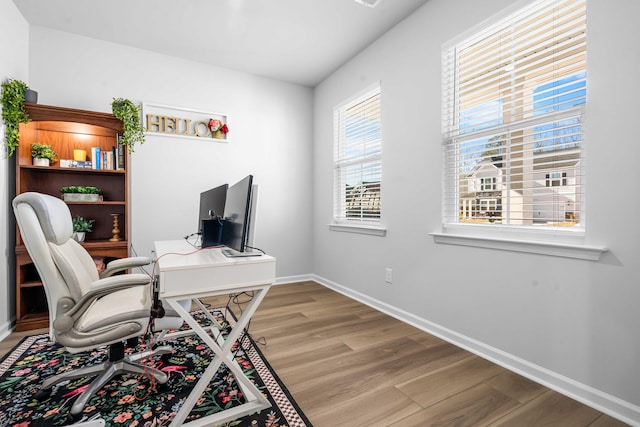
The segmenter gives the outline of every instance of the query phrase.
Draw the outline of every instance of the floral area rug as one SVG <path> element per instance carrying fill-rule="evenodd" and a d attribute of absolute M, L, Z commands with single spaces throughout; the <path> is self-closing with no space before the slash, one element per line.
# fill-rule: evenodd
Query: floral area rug
<path fill-rule="evenodd" d="M 102 348 L 95 351 L 71 354 L 49 340 L 48 335 L 39 335 L 26 338 L 0 361 L 0 427 L 64 426 L 69 424 L 67 414 L 77 394 L 85 388 L 91 379 L 84 378 L 57 385 L 47 400 L 39 401 L 34 397 L 44 379 L 77 367 L 100 362 L 107 358 L 107 348 Z M 83 412 L 81 421 L 98 418 L 105 421 L 106 426 L 151 427 L 168 426 L 195 384 L 208 366 L 212 351 L 194 334 L 165 342 L 175 350 L 169 356 L 154 358 L 154 367 L 168 373 L 169 381 L 160 389 L 156 391 L 147 377 L 134 375 L 116 376 L 91 398 Z M 246 375 L 272 403 L 272 407 L 223 425 L 227 426 L 276 427 L 311 427 L 310 423 L 268 363 L 249 334 L 245 334 L 235 348 L 236 359 Z M 244 402 L 242 394 L 234 378 L 223 365 L 198 401 L 185 422 L 200 418 Z M 229 332 L 229 322 L 235 321 L 231 312 L 217 309 L 210 312 L 223 327 L 223 335 Z M 206 317 L 200 312 L 199 316 L 202 321 Z"/>

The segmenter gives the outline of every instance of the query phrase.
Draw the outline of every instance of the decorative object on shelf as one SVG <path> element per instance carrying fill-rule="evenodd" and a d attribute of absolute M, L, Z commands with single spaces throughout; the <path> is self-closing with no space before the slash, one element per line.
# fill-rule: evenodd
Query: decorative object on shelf
<path fill-rule="evenodd" d="M 123 124 L 123 134 L 120 141 L 122 145 L 126 146 L 129 152 L 130 153 L 134 152 L 134 147 L 136 143 L 144 144 L 145 140 L 144 129 L 142 125 L 141 114 L 141 110 L 138 106 L 128 99 L 122 98 L 113 98 L 112 105 L 112 111 L 115 117 L 121 120 Z"/>
<path fill-rule="evenodd" d="M 52 163 L 57 159 L 57 155 L 53 149 L 50 145 L 36 142 L 31 144 L 31 153 L 33 160 L 33 166 L 48 166 Z"/>
<path fill-rule="evenodd" d="M 63 200 L 66 202 L 99 202 L 102 198 L 101 194 L 102 190 L 99 188 L 92 186 L 65 186 L 60 189 L 60 191 L 63 195 Z"/>
<path fill-rule="evenodd" d="M 76 216 L 73 220 L 73 230 L 74 232 L 73 237 L 75 241 L 82 242 L 85 240 L 86 233 L 92 231 L 93 224 L 95 220 L 91 219 L 86 219 L 81 216 Z"/>
<path fill-rule="evenodd" d="M 73 152 L 74 159 L 72 160 L 79 161 L 86 161 L 86 150 L 80 149 L 74 149 Z"/>
<path fill-rule="evenodd" d="M 33 103 L 37 103 L 38 97 L 38 92 L 29 88 L 27 88 L 24 93 L 24 101 L 26 102 Z"/>
<path fill-rule="evenodd" d="M 211 132 L 212 138 L 221 139 L 225 139 L 227 134 L 229 131 L 227 124 L 218 119 L 210 119 L 208 126 Z"/>
<path fill-rule="evenodd" d="M 29 116 L 24 107 L 24 94 L 28 87 L 23 81 L 15 79 L 7 79 L 1 83 L 1 94 L 0 96 L 2 108 L 2 118 L 5 124 L 6 146 L 6 156 L 7 158 L 12 156 L 19 144 L 19 127 L 20 123 L 26 123 L 30 121 Z"/>
<path fill-rule="evenodd" d="M 112 231 L 113 235 L 109 240 L 110 241 L 115 241 L 113 242 L 121 241 L 122 239 L 119 233 L 120 233 L 119 222 L 119 214 L 113 213 L 114 214 L 110 214 L 113 218 L 113 227 Z"/>

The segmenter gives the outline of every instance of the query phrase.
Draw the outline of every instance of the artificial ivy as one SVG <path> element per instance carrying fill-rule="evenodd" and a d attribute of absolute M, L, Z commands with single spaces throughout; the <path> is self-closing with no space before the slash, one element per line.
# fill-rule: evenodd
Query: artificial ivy
<path fill-rule="evenodd" d="M 112 102 L 112 111 L 115 117 L 119 119 L 123 122 L 123 133 L 121 141 L 122 144 L 127 147 L 130 153 L 134 152 L 134 147 L 137 142 L 141 144 L 145 142 L 144 128 L 141 121 L 141 111 L 138 106 L 128 99 L 122 98 L 114 98 Z"/>
<path fill-rule="evenodd" d="M 24 92 L 29 88 L 24 82 L 14 79 L 8 79 L 1 83 L 1 89 L 2 118 L 5 125 L 6 145 L 7 151 L 6 158 L 12 156 L 19 144 L 19 123 L 27 123 L 30 119 L 24 107 Z"/>

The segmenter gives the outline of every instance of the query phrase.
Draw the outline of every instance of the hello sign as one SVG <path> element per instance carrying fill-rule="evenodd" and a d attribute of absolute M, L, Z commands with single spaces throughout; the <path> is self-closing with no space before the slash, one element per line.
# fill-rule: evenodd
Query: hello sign
<path fill-rule="evenodd" d="M 146 133 L 157 134 L 165 136 L 174 136 L 200 138 L 208 138 L 223 141 L 228 141 L 229 128 L 228 123 L 228 118 L 225 114 L 218 113 L 202 112 L 194 110 L 175 107 L 144 103 L 143 106 L 143 116 Z"/>

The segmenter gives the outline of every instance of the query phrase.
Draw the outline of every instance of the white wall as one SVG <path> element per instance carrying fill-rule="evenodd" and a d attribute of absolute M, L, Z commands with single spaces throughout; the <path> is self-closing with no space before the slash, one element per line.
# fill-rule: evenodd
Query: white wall
<path fill-rule="evenodd" d="M 14 225 L 10 220 L 13 214 L 10 203 L 15 190 L 9 178 L 15 171 L 14 165 L 15 157 L 6 158 L 4 124 L 0 122 L 0 140 L 2 147 L 0 151 L 0 208 L 2 212 L 0 216 L 0 233 L 6 238 L 0 239 L 0 301 L 15 301 L 15 280 L 13 263 L 14 241 L 11 237 L 15 235 Z M 0 0 L 0 81 L 10 78 L 19 79 L 29 84 L 28 75 L 28 25 L 14 4 L 12 0 Z M 0 303 L 0 340 L 11 332 L 10 326 L 15 317 L 15 310 L 10 309 L 14 305 Z"/>
<path fill-rule="evenodd" d="M 149 136 L 145 144 L 136 148 L 131 161 L 132 244 L 136 254 L 150 256 L 154 240 L 178 239 L 196 231 L 200 192 L 226 182 L 232 184 L 251 173 L 259 187 L 255 245 L 278 258 L 277 273 L 279 277 L 307 274 L 311 271 L 311 157 L 312 91 L 308 88 L 205 65 L 38 27 L 32 27 L 29 53 L 31 86 L 39 92 L 39 103 L 108 112 L 113 97 L 124 97 L 133 100 L 228 114 L 230 123 L 229 143 L 223 144 L 205 140 Z"/>
<path fill-rule="evenodd" d="M 233 123 L 229 145 L 152 137 L 132 158 L 133 244 L 138 254 L 149 255 L 152 240 L 177 238 L 193 231 L 198 192 L 222 181 L 233 182 L 251 171 L 260 185 L 258 245 L 279 257 L 278 277 L 314 272 L 323 282 L 515 368 L 629 420 L 640 421 L 640 372 L 636 365 L 640 355 L 639 277 L 640 269 L 639 225 L 634 217 L 640 202 L 629 194 L 640 179 L 636 161 L 640 154 L 635 138 L 635 99 L 639 90 L 640 52 L 635 45 L 640 29 L 635 23 L 640 7 L 634 0 L 589 1 L 589 60 L 587 242 L 606 245 L 611 250 L 596 262 L 434 244 L 428 233 L 439 230 L 441 220 L 440 45 L 512 3 L 508 0 L 433 0 L 320 84 L 312 94 L 305 88 L 36 27 L 31 28 L 28 60 L 26 26 L 10 0 L 0 0 L 0 53 L 9 50 L 10 61 L 0 63 L 0 74 L 23 78 L 29 65 L 29 85 L 39 91 L 40 103 L 109 112 L 113 96 L 228 113 Z M 382 80 L 384 157 L 383 218 L 389 230 L 385 238 L 328 231 L 332 213 L 332 107 L 377 80 Z M 3 210 L 7 211 L 7 160 L 1 162 Z M 13 292 L 5 282 L 6 272 L 0 270 L 0 294 Z M 384 267 L 393 267 L 393 285 L 384 284 Z M 211 159 L 222 159 L 224 167 L 211 167 Z M 5 258 L 13 250 L 0 241 Z"/>
<path fill-rule="evenodd" d="M 326 284 L 463 345 L 622 418 L 640 422 L 640 320 L 638 305 L 640 298 L 640 227 L 635 214 L 640 208 L 635 188 L 640 179 L 639 167 L 640 149 L 637 139 L 637 95 L 640 91 L 640 52 L 638 48 L 640 3 L 633 0 L 588 1 L 588 40 L 587 175 L 587 243 L 607 246 L 610 250 L 597 262 L 492 250 L 435 244 L 429 233 L 441 230 L 441 205 L 440 62 L 441 45 L 513 3 L 509 0 L 432 0 L 325 80 L 314 91 L 314 273 Z M 383 160 L 383 221 L 388 229 L 386 238 L 329 231 L 332 213 L 332 107 L 379 79 L 382 84 Z M 385 284 L 385 267 L 393 268 L 393 285 Z"/>

